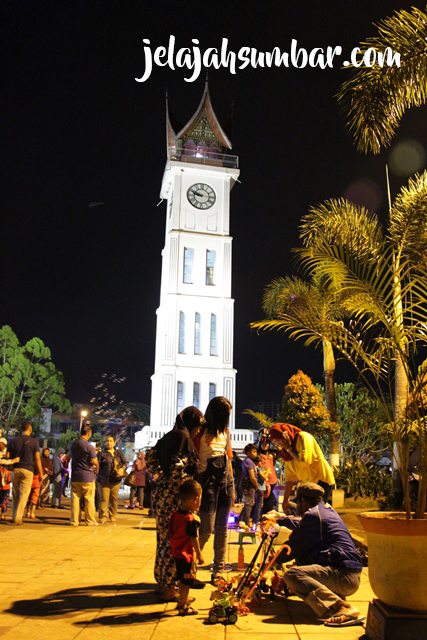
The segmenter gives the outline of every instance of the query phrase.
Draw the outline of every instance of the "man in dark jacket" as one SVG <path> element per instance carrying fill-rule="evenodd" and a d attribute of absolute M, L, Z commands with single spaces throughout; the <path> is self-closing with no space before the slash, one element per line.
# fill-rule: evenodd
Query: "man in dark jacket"
<path fill-rule="evenodd" d="M 120 485 L 126 471 L 127 461 L 124 455 L 119 449 L 115 448 L 115 441 L 113 436 L 107 437 L 107 445 L 104 451 L 98 453 L 99 467 L 99 472 L 97 480 L 101 487 L 102 496 L 100 507 L 100 523 L 104 524 L 108 519 L 112 522 L 116 522 L 116 518 L 118 506 L 118 497 Z"/>
<path fill-rule="evenodd" d="M 300 485 L 297 491 L 297 510 L 302 516 L 301 521 L 289 518 L 277 521 L 279 525 L 284 525 L 293 529 L 288 541 L 291 551 L 289 556 L 285 550 L 276 558 L 279 564 L 295 559 L 297 565 L 288 569 L 284 576 L 285 583 L 292 593 L 302 598 L 312 609 L 319 618 L 328 618 L 327 623 L 339 626 L 346 626 L 359 622 L 359 610 L 347 602 L 342 598 L 356 592 L 359 586 L 362 567 L 361 560 L 347 527 L 337 513 L 323 502 L 324 489 L 313 483 L 305 483 Z"/>

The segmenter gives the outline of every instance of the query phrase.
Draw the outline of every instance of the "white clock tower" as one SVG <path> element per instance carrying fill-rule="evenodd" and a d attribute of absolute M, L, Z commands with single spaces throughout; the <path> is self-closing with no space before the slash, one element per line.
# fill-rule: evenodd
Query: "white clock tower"
<path fill-rule="evenodd" d="M 162 267 L 160 305 L 157 311 L 157 325 L 155 371 L 152 378 L 151 415 L 151 429 L 159 428 L 159 435 L 173 427 L 176 415 L 188 405 L 194 405 L 204 411 L 210 399 L 218 395 L 226 396 L 234 406 L 236 372 L 233 366 L 233 301 L 231 294 L 232 241 L 229 228 L 230 192 L 239 175 L 238 158 L 228 154 L 231 144 L 214 113 L 207 83 L 198 109 L 184 128 L 177 135 L 173 130 L 167 113 L 167 136 L 168 156 L 161 188 L 161 197 L 167 200 L 165 245 L 162 254 Z M 234 428 L 234 411 L 229 425 Z"/>

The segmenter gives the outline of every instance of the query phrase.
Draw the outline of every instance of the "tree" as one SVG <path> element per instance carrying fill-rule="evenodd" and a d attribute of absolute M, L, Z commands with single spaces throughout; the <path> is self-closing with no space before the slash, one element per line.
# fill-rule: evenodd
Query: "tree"
<path fill-rule="evenodd" d="M 378 35 L 369 39 L 360 46 L 362 55 L 369 47 L 381 53 L 388 47 L 401 54 L 401 65 L 383 66 L 376 64 L 371 67 L 364 65 L 357 68 L 349 67 L 350 77 L 342 86 L 338 97 L 346 114 L 348 126 L 355 138 L 358 149 L 367 152 L 379 153 L 382 145 L 389 146 L 401 119 L 407 109 L 425 104 L 427 97 L 427 12 L 412 6 L 411 11 L 400 10 L 377 25 Z"/>
<path fill-rule="evenodd" d="M 314 275 L 310 283 L 306 282 L 299 278 L 288 276 L 273 280 L 265 289 L 263 300 L 263 309 L 268 317 L 264 320 L 251 323 L 251 327 L 263 330 L 269 330 L 276 329 L 285 331 L 292 340 L 305 339 L 305 346 L 314 345 L 321 345 L 323 352 L 323 364 L 325 384 L 326 403 L 331 422 L 337 423 L 337 416 L 334 381 L 335 365 L 335 358 L 332 344 L 330 339 L 331 329 L 335 323 L 341 323 L 346 314 L 339 294 L 328 286 L 328 281 Z M 330 459 L 333 466 L 339 466 L 339 448 L 338 435 L 335 431 L 330 436 Z"/>
<path fill-rule="evenodd" d="M 387 421 L 387 417 L 381 404 L 377 399 L 371 396 L 366 388 L 350 383 L 336 384 L 337 413 L 340 426 L 339 440 L 342 466 L 355 463 L 362 452 L 372 455 L 380 454 L 384 449 L 384 443 L 386 439 L 384 432 L 384 426 Z"/>
<path fill-rule="evenodd" d="M 284 390 L 282 410 L 279 416 L 282 421 L 292 424 L 307 432 L 320 436 L 329 435 L 338 431 L 338 424 L 330 421 L 327 409 L 323 401 L 321 393 L 313 384 L 309 376 L 298 370 L 296 375 L 291 376 Z"/>
<path fill-rule="evenodd" d="M 327 201 L 323 204 L 312 208 L 304 218 L 300 229 L 305 248 L 297 250 L 305 268 L 328 279 L 331 287 L 343 294 L 344 304 L 352 319 L 344 332 L 337 326 L 331 341 L 356 368 L 374 393 L 381 397 L 383 406 L 387 407 L 382 380 L 387 384 L 393 407 L 393 414 L 388 421 L 394 425 L 397 458 L 405 495 L 405 505 L 409 516 L 409 486 L 406 471 L 409 452 L 409 433 L 412 428 L 407 418 L 406 408 L 415 384 L 414 370 L 417 343 L 426 342 L 427 310 L 427 172 L 409 181 L 408 187 L 403 187 L 390 209 L 388 230 L 384 232 L 376 215 L 343 199 Z M 427 489 L 427 442 L 418 416 L 418 432 L 422 449 L 423 470 L 417 514 L 424 513 Z"/>
<path fill-rule="evenodd" d="M 0 426 L 8 433 L 9 429 L 16 427 L 21 421 L 26 419 L 30 420 L 40 417 L 41 409 L 47 407 L 55 408 L 61 411 L 71 411 L 71 405 L 65 397 L 65 392 L 63 376 L 56 368 L 51 359 L 51 352 L 39 338 L 33 338 L 24 345 L 20 345 L 19 340 L 9 325 L 5 325 L 0 330 Z"/>

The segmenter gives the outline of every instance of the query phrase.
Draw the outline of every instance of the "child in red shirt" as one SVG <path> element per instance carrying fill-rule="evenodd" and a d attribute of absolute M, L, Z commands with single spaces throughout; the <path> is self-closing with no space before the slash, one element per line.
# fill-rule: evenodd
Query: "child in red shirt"
<path fill-rule="evenodd" d="M 175 560 L 179 585 L 179 595 L 178 610 L 181 615 L 195 615 L 199 612 L 189 605 L 189 588 L 204 588 L 205 584 L 196 578 L 196 566 L 194 560 L 195 555 L 199 565 L 204 563 L 199 544 L 199 535 L 200 519 L 195 513 L 200 507 L 202 488 L 200 484 L 192 479 L 187 479 L 180 486 L 178 492 L 180 505 L 179 509 L 173 512 L 169 519 L 169 533 L 171 553 Z"/>

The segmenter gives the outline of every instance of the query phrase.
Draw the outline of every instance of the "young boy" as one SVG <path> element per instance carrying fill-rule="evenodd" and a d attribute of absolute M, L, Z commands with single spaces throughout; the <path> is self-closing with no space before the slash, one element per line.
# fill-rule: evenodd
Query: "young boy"
<path fill-rule="evenodd" d="M 193 479 L 187 479 L 180 485 L 178 493 L 180 505 L 179 509 L 172 513 L 169 519 L 169 533 L 171 553 L 175 560 L 179 585 L 179 595 L 178 610 L 181 615 L 195 615 L 199 612 L 189 605 L 189 588 L 203 588 L 206 584 L 196 579 L 196 566 L 194 560 L 195 555 L 199 565 L 204 563 L 199 544 L 199 532 L 200 520 L 196 513 L 200 506 L 202 491 L 201 485 Z"/>

